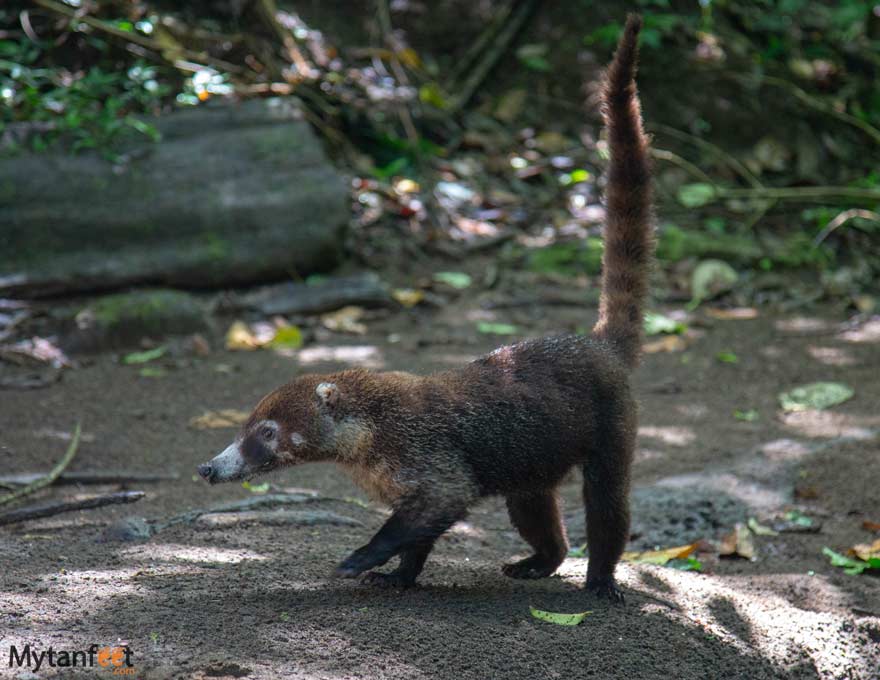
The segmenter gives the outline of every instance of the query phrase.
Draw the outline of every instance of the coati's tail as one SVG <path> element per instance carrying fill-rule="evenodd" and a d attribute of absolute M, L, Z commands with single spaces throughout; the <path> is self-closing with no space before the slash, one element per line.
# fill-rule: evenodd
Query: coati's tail
<path fill-rule="evenodd" d="M 643 316 L 651 260 L 654 247 L 652 203 L 650 176 L 649 139 L 644 132 L 635 81 L 638 55 L 638 37 L 642 22 L 639 16 L 630 14 L 619 42 L 615 56 L 607 71 L 602 92 L 602 113 L 608 133 L 610 160 L 606 190 L 607 213 L 599 319 L 593 330 L 594 335 L 608 340 L 615 346 L 627 365 L 633 367 L 638 363 L 641 347 Z"/>

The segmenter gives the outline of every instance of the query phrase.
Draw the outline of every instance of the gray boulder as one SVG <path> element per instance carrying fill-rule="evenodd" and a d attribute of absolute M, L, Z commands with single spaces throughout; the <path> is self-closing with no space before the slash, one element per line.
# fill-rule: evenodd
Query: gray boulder
<path fill-rule="evenodd" d="M 326 159 L 318 140 L 301 118 L 292 100 L 273 99 L 176 111 L 155 121 L 163 140 L 127 149 L 122 162 L 113 164 L 97 155 L 29 154 L 0 159 L 0 296 L 37 296 L 110 289 L 139 284 L 155 284 L 196 287 L 236 285 L 328 270 L 338 263 L 349 210 L 345 182 Z"/>

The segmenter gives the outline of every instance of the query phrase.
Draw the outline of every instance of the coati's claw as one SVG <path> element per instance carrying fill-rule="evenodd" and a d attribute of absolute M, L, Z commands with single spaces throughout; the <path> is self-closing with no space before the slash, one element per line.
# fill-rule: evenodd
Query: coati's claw
<path fill-rule="evenodd" d="M 503 565 L 502 570 L 505 575 L 511 578 L 520 579 L 538 579 L 547 577 L 553 574 L 559 565 L 548 561 L 544 558 L 537 555 L 534 555 L 517 562 Z"/>
<path fill-rule="evenodd" d="M 588 581 L 586 587 L 588 591 L 601 598 L 606 598 L 616 603 L 625 604 L 625 599 L 623 593 L 616 583 L 613 577 L 604 577 L 606 578 L 597 579 L 593 581 Z"/>
<path fill-rule="evenodd" d="M 362 584 L 384 589 L 391 589 L 393 588 L 404 589 L 412 587 L 416 585 L 415 579 L 406 575 L 394 572 L 384 573 L 374 571 L 366 573 L 361 582 Z"/>

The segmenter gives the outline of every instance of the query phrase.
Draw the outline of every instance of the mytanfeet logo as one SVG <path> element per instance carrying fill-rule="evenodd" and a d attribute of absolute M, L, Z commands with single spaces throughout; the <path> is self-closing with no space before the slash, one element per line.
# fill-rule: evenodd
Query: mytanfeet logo
<path fill-rule="evenodd" d="M 9 645 L 8 667 L 27 668 L 35 672 L 43 668 L 104 668 L 118 675 L 134 675 L 135 669 L 132 660 L 133 654 L 129 646 L 105 646 L 94 644 L 83 650 L 56 649 L 51 646 L 41 651 L 29 643 L 20 648 L 15 645 Z"/>

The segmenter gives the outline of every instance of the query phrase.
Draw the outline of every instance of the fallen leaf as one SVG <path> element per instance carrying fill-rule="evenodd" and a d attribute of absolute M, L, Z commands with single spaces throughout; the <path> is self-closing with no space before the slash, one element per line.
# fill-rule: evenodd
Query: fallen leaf
<path fill-rule="evenodd" d="M 477 325 L 477 331 L 484 334 L 505 335 L 516 335 L 519 331 L 515 325 L 502 323 L 479 322 Z"/>
<path fill-rule="evenodd" d="M 783 409 L 788 412 L 811 410 L 823 410 L 847 401 L 854 396 L 854 390 L 843 383 L 827 382 L 817 382 L 794 388 L 788 392 L 779 394 L 779 400 Z"/>
<path fill-rule="evenodd" d="M 800 500 L 816 500 L 821 496 L 821 492 L 817 486 L 812 484 L 799 483 L 794 486 L 794 498 Z"/>
<path fill-rule="evenodd" d="M 164 368 L 152 366 L 146 366 L 140 369 L 139 374 L 142 377 L 156 378 L 163 377 L 168 373 Z"/>
<path fill-rule="evenodd" d="M 852 547 L 846 554 L 857 557 L 867 562 L 873 558 L 880 558 L 880 539 L 878 539 L 871 544 L 858 544 Z"/>
<path fill-rule="evenodd" d="M 297 349 L 303 345 L 303 335 L 300 329 L 296 326 L 284 326 L 277 329 L 273 338 L 266 346 L 271 348 L 280 349 L 278 348 Z"/>
<path fill-rule="evenodd" d="M 642 348 L 643 352 L 647 354 L 659 353 L 664 352 L 668 353 L 675 352 L 680 352 L 686 349 L 689 345 L 688 341 L 680 335 L 667 335 L 657 340 L 645 343 Z"/>
<path fill-rule="evenodd" d="M 687 558 L 698 549 L 700 543 L 696 542 L 691 544 L 660 550 L 638 552 L 634 551 L 624 552 L 621 558 L 625 561 L 661 565 L 666 565 L 670 560 Z"/>
<path fill-rule="evenodd" d="M 691 293 L 692 297 L 691 306 L 696 306 L 702 301 L 711 299 L 732 289 L 738 279 L 738 274 L 732 266 L 722 260 L 708 259 L 697 264 L 691 276 Z"/>
<path fill-rule="evenodd" d="M 776 531 L 782 533 L 817 533 L 821 528 L 821 524 L 796 510 L 792 510 L 783 514 L 781 518 L 772 522 L 772 528 Z"/>
<path fill-rule="evenodd" d="M 363 316 L 365 311 L 363 308 L 355 306 L 346 306 L 334 312 L 322 315 L 321 320 L 324 327 L 332 331 L 349 333 L 361 335 L 366 334 L 367 330 L 367 326 L 359 321 Z"/>
<path fill-rule="evenodd" d="M 208 411 L 200 416 L 192 418 L 189 422 L 189 425 L 197 429 L 212 429 L 235 428 L 246 422 L 250 415 L 248 412 L 234 409 L 223 409 L 216 411 Z"/>
<path fill-rule="evenodd" d="M 393 289 L 391 292 L 392 297 L 403 306 L 407 308 L 413 307 L 420 303 L 424 298 L 424 292 L 416 289 Z"/>
<path fill-rule="evenodd" d="M 136 352 L 125 355 L 121 361 L 125 364 L 141 364 L 150 362 L 163 356 L 167 351 L 167 347 L 162 346 L 152 349 L 140 352 Z"/>
<path fill-rule="evenodd" d="M 719 555 L 727 557 L 741 557 L 747 559 L 753 559 L 755 556 L 755 549 L 751 534 L 745 524 L 737 523 L 732 532 L 721 539 L 719 550 Z"/>
<path fill-rule="evenodd" d="M 0 346 L 0 359 L 20 365 L 30 365 L 48 363 L 55 368 L 73 367 L 73 363 L 61 349 L 47 339 L 35 337 L 7 345 Z"/>
<path fill-rule="evenodd" d="M 687 325 L 662 314 L 651 312 L 646 312 L 644 316 L 644 331 L 646 335 L 671 334 L 683 334 L 687 329 Z"/>
<path fill-rule="evenodd" d="M 678 558 L 669 561 L 665 566 L 682 571 L 702 571 L 703 567 L 702 563 L 697 559 L 691 556 L 682 559 Z"/>
<path fill-rule="evenodd" d="M 734 352 L 727 350 L 716 353 L 716 359 L 723 363 L 729 363 L 734 364 L 739 362 L 738 356 Z"/>
<path fill-rule="evenodd" d="M 242 487 L 251 492 L 257 494 L 263 494 L 267 493 L 270 488 L 270 484 L 266 482 L 258 484 L 253 484 L 248 481 L 242 482 Z"/>
<path fill-rule="evenodd" d="M 758 420 L 759 416 L 759 412 L 754 409 L 749 409 L 745 410 L 734 410 L 734 418 L 741 421 L 748 422 L 752 422 Z"/>
<path fill-rule="evenodd" d="M 867 560 L 855 559 L 836 552 L 827 547 L 823 547 L 822 553 L 829 557 L 832 565 L 844 568 L 845 573 L 852 575 L 858 575 L 869 569 L 880 569 L 880 557 L 872 557 Z"/>
<path fill-rule="evenodd" d="M 434 281 L 447 285 L 453 288 L 461 290 L 470 287 L 472 283 L 472 277 L 466 273 L 460 272 L 436 272 L 433 276 Z"/>
<path fill-rule="evenodd" d="M 757 309 L 749 307 L 740 307 L 736 308 L 725 309 L 719 308 L 706 308 L 705 311 L 708 316 L 718 320 L 748 320 L 758 318 L 759 314 Z"/>
<path fill-rule="evenodd" d="M 747 520 L 747 525 L 750 530 L 757 535 L 768 536 L 777 536 L 778 532 L 768 526 L 759 523 L 756 518 L 752 517 Z"/>
<path fill-rule="evenodd" d="M 226 336 L 226 348 L 230 350 L 237 350 L 252 351 L 257 349 L 261 346 L 247 324 L 241 321 L 235 321 L 228 330 Z"/>
<path fill-rule="evenodd" d="M 880 522 L 876 522 L 868 520 L 864 520 L 862 524 L 863 529 L 877 533 L 880 533 Z"/>
<path fill-rule="evenodd" d="M 531 615 L 540 620 L 560 625 L 569 626 L 574 626 L 579 624 L 593 611 L 587 611 L 578 613 L 568 614 L 545 611 L 530 607 Z"/>

